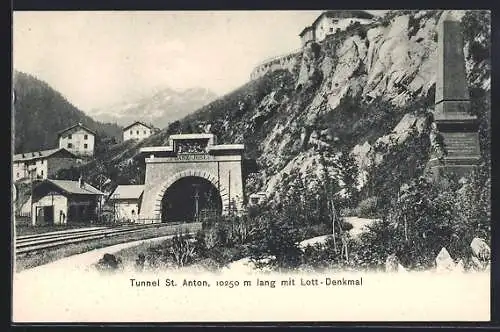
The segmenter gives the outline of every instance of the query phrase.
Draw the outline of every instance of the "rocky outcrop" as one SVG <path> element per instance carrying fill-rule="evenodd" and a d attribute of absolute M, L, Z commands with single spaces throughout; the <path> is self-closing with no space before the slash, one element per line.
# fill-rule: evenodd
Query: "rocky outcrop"
<path fill-rule="evenodd" d="M 436 270 L 439 272 L 448 271 L 452 271 L 454 270 L 456 265 L 447 250 L 443 247 L 437 256 L 435 260 L 436 266 Z"/>

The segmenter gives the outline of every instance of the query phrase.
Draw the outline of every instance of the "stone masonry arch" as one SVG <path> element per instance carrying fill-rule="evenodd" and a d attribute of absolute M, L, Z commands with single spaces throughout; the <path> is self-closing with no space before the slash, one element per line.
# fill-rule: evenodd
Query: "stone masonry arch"
<path fill-rule="evenodd" d="M 140 207 L 139 222 L 148 223 L 162 222 L 162 207 L 163 199 L 168 189 L 175 183 L 183 178 L 194 177 L 202 178 L 210 183 L 218 190 L 222 203 L 222 215 L 226 214 L 230 211 L 237 213 L 243 211 L 244 205 L 243 176 L 242 156 L 244 149 L 243 144 L 217 144 L 215 135 L 208 133 L 204 134 L 179 134 L 170 136 L 168 145 L 142 148 L 140 153 L 144 158 L 146 168 L 145 175 L 144 189 Z"/>
<path fill-rule="evenodd" d="M 161 208 L 162 200 L 167 190 L 175 183 L 179 180 L 186 177 L 198 177 L 203 178 L 211 183 L 214 187 L 218 189 L 220 195 L 222 200 L 222 207 L 223 211 L 228 209 L 229 204 L 229 200 L 228 189 L 223 185 L 219 183 L 216 176 L 204 170 L 189 169 L 177 173 L 167 178 L 167 180 L 160 186 L 156 195 L 155 202 L 155 210 L 154 219 L 161 219 Z"/>

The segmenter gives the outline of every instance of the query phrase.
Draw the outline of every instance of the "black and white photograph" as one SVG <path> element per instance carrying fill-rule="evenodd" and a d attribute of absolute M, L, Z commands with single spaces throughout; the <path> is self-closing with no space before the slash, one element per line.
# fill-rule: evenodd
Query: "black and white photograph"
<path fill-rule="evenodd" d="M 12 252 L 13 264 L 12 321 L 18 323 L 49 322 L 88 322 L 361 321 L 490 321 L 491 191 L 491 12 L 487 10 L 324 10 L 14 11 L 12 19 Z"/>

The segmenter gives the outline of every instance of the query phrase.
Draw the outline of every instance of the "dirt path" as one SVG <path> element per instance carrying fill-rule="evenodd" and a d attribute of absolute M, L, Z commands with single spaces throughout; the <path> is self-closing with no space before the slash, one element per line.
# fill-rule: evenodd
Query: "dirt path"
<path fill-rule="evenodd" d="M 134 241 L 132 242 L 123 243 L 93 250 L 80 254 L 69 256 L 47 264 L 24 270 L 14 274 L 14 280 L 20 280 L 25 278 L 30 278 L 39 276 L 42 277 L 50 276 L 54 271 L 59 270 L 76 271 L 74 270 L 87 271 L 91 265 L 95 263 L 106 253 L 112 254 L 124 249 L 132 247 L 144 243 L 150 243 L 165 240 L 173 237 L 173 235 Z"/>

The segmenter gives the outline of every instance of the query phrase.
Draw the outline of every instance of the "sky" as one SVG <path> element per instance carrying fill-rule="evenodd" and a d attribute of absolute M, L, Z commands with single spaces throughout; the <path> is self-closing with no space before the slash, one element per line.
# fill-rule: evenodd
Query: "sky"
<path fill-rule="evenodd" d="M 206 88 L 221 96 L 247 82 L 254 66 L 269 57 L 285 54 L 300 48 L 300 39 L 298 35 L 304 27 L 311 24 L 322 11 L 179 11 L 133 12 L 119 11 L 97 12 L 13 12 L 13 68 L 28 73 L 46 82 L 65 96 L 69 101 L 91 115 L 93 110 L 146 95 L 155 88 L 168 87 L 178 90 L 196 87 Z"/>

